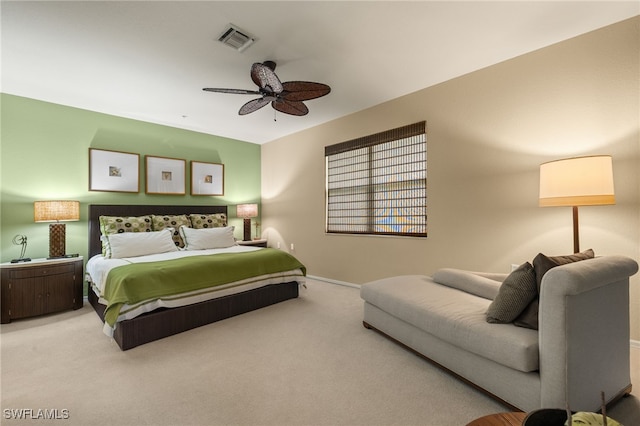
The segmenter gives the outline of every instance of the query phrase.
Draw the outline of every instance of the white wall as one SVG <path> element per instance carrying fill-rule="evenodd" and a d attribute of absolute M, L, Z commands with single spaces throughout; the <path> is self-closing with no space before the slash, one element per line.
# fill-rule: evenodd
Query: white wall
<path fill-rule="evenodd" d="M 511 264 L 531 261 L 538 252 L 553 255 L 572 253 L 571 208 L 538 208 L 538 181 L 539 163 L 577 155 L 612 154 L 617 204 L 612 206 L 584 207 L 580 209 L 581 248 L 594 248 L 596 255 L 621 254 L 640 259 L 640 68 L 639 17 L 622 22 L 443 83 L 262 146 L 262 229 L 271 246 L 296 244 L 293 252 L 308 268 L 308 274 L 356 284 L 396 274 L 430 274 L 439 267 L 455 267 L 475 270 L 508 272 Z M 428 239 L 328 235 L 324 233 L 324 146 L 422 120 L 427 122 L 428 158 Z M 637 274 L 632 280 L 632 339 L 640 340 L 640 280 Z"/>

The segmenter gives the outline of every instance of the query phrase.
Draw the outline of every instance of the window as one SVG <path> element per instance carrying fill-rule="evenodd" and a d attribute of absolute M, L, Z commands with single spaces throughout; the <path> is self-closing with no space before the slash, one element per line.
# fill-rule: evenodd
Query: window
<path fill-rule="evenodd" d="M 427 237 L 427 180 L 426 125 L 424 121 L 399 128 L 325 147 L 326 177 L 326 232 L 331 233 L 393 235 Z"/>

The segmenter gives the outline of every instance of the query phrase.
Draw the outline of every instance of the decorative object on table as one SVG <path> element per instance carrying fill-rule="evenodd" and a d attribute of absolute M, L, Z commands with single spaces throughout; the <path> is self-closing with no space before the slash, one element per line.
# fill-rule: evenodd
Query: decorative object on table
<path fill-rule="evenodd" d="M 191 161 L 191 195 L 224 195 L 224 164 L 208 163 L 195 161 Z"/>
<path fill-rule="evenodd" d="M 606 415 L 606 401 L 604 392 L 601 392 L 601 398 L 602 402 L 601 409 L 601 413 L 587 412 L 582 411 L 578 412 L 572 412 L 568 406 L 566 409 L 551 409 L 547 408 L 531 411 L 526 417 L 522 424 L 524 426 L 617 426 L 624 426 Z"/>
<path fill-rule="evenodd" d="M 140 189 L 139 184 L 139 170 L 140 154 L 121 152 L 89 148 L 89 175 L 90 179 L 89 186 L 89 191 L 126 192 L 138 193 Z"/>
<path fill-rule="evenodd" d="M 241 204 L 237 206 L 237 217 L 244 218 L 244 235 L 243 237 L 244 241 L 251 241 L 251 218 L 258 216 L 258 204 Z"/>
<path fill-rule="evenodd" d="M 148 194 L 185 195 L 186 165 L 186 160 L 162 157 L 149 156 L 145 156 L 146 181 L 145 192 Z"/>
<path fill-rule="evenodd" d="M 21 250 L 20 257 L 16 259 L 12 259 L 11 262 L 12 263 L 26 262 L 31 261 L 31 259 L 25 257 L 25 254 L 27 246 L 27 236 L 18 234 L 13 237 L 12 242 L 15 245 L 22 245 Z"/>
<path fill-rule="evenodd" d="M 605 416 L 599 413 L 587 412 L 578 412 L 572 415 L 572 421 L 571 425 L 567 422 L 565 422 L 565 425 L 570 426 L 574 425 L 579 426 L 623 426 L 615 420 Z"/>
<path fill-rule="evenodd" d="M 610 205 L 615 204 L 615 199 L 612 166 L 612 157 L 608 155 L 577 157 L 548 162 L 540 165 L 540 174 L 539 203 L 540 207 L 557 206 L 571 206 L 573 210 L 573 221 L 574 253 L 579 253 L 578 206 Z"/>
<path fill-rule="evenodd" d="M 522 412 L 503 412 L 488 415 L 478 418 L 467 424 L 466 426 L 522 426 L 524 418 L 526 417 L 526 413 Z"/>
<path fill-rule="evenodd" d="M 274 110 L 291 115 L 300 116 L 306 115 L 309 111 L 303 101 L 318 98 L 329 94 L 331 90 L 329 86 L 321 83 L 301 81 L 293 81 L 282 83 L 275 73 L 276 63 L 272 61 L 266 61 L 262 63 L 254 63 L 251 68 L 251 77 L 254 83 L 258 86 L 260 90 L 229 89 L 221 88 L 203 88 L 207 91 L 231 94 L 260 95 L 261 97 L 245 103 L 239 110 L 239 115 L 245 115 L 254 112 L 270 103 Z"/>
<path fill-rule="evenodd" d="M 80 217 L 79 208 L 79 201 L 59 200 L 51 200 L 47 201 L 38 201 L 34 202 L 34 222 L 56 222 L 49 225 L 49 258 L 73 257 L 78 255 L 66 255 L 66 227 L 64 223 L 59 223 L 62 221 L 78 221 Z"/>
<path fill-rule="evenodd" d="M 567 419 L 567 415 L 565 409 L 539 409 L 529 413 L 522 424 L 524 426 L 569 426 Z M 611 418 L 598 413 L 590 412 L 577 412 L 571 414 L 572 423 L 571 426 L 623 426 L 622 424 Z"/>
<path fill-rule="evenodd" d="M 564 425 L 567 419 L 567 412 L 563 409 L 546 409 L 540 409 L 529 412 L 523 422 L 523 426 L 560 426 Z"/>

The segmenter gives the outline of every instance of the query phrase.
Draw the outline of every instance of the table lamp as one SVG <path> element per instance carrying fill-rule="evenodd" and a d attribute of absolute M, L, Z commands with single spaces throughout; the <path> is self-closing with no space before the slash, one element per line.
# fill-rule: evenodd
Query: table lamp
<path fill-rule="evenodd" d="M 540 207 L 557 206 L 571 206 L 573 210 L 573 227 L 574 253 L 579 253 L 578 206 L 610 205 L 615 204 L 615 199 L 612 166 L 612 157 L 608 155 L 598 155 L 563 159 L 540 164 L 540 176 L 539 203 Z"/>
<path fill-rule="evenodd" d="M 56 222 L 49 225 L 49 258 L 60 258 L 66 256 L 66 227 L 64 223 L 59 223 L 62 221 L 75 221 L 79 220 L 79 201 L 68 201 L 53 200 L 49 201 L 38 201 L 34 202 L 34 222 Z"/>
<path fill-rule="evenodd" d="M 258 204 L 241 204 L 237 206 L 237 216 L 244 219 L 244 241 L 251 241 L 251 218 L 258 216 Z"/>

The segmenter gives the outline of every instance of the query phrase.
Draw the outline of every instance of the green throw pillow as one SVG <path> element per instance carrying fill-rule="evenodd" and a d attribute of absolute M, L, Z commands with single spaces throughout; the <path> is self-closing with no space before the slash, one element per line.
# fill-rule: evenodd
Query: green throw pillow
<path fill-rule="evenodd" d="M 497 295 L 488 308 L 486 320 L 490 323 L 512 323 L 537 295 L 536 279 L 533 267 L 528 261 L 509 274 L 502 284 Z"/>
<path fill-rule="evenodd" d="M 102 236 L 112 234 L 128 232 L 152 232 L 152 223 L 151 216 L 124 217 L 116 216 L 100 216 L 99 221 L 101 234 Z M 111 257 L 111 252 L 109 243 L 107 238 L 101 238 L 102 244 L 102 255 L 106 257 Z"/>
<path fill-rule="evenodd" d="M 151 216 L 126 217 L 114 216 L 99 216 L 100 228 L 101 234 L 109 234 L 127 232 L 151 232 L 152 228 Z"/>
<path fill-rule="evenodd" d="M 155 231 L 159 231 L 170 228 L 173 228 L 172 239 L 177 247 L 183 248 L 185 244 L 179 232 L 180 225 L 181 226 L 191 227 L 191 222 L 186 215 L 175 215 L 171 216 L 163 215 L 152 215 L 153 229 Z"/>
<path fill-rule="evenodd" d="M 218 213 L 216 214 L 190 214 L 189 218 L 191 222 L 191 227 L 198 229 L 210 228 L 221 227 L 227 226 L 227 216 L 223 213 Z"/>

